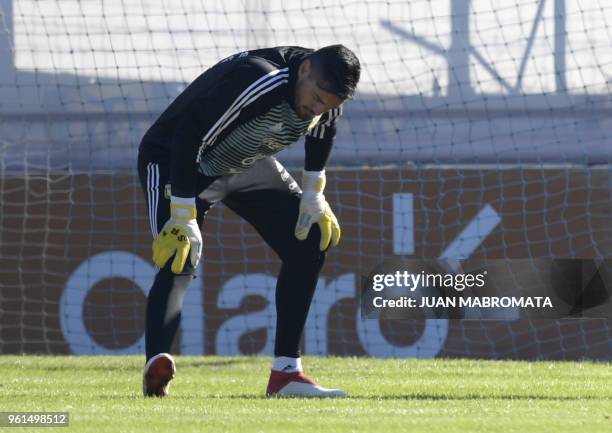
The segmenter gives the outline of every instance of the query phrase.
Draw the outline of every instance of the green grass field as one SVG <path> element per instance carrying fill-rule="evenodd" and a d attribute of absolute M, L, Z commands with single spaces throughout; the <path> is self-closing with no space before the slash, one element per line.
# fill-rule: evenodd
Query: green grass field
<path fill-rule="evenodd" d="M 42 431 L 115 432 L 293 432 L 297 431 L 360 432 L 612 432 L 612 368 L 610 364 L 583 362 L 523 362 L 455 360 L 382 360 L 362 358 L 305 358 L 306 371 L 323 385 L 342 387 L 351 397 L 343 400 L 268 399 L 263 396 L 271 359 L 264 357 L 177 357 L 178 375 L 171 388 L 171 396 L 165 399 L 141 397 L 141 372 L 143 357 L 66 357 L 0 356 L 0 367 L 4 373 L 0 381 L 0 411 L 69 411 L 71 416 L 69 428 L 46 429 Z M 28 427 L 4 431 L 41 431 Z"/>

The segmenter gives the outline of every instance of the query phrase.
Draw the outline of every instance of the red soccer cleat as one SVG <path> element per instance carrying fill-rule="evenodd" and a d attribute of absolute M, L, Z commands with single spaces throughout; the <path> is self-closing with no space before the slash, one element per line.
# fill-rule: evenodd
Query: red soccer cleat
<path fill-rule="evenodd" d="M 176 375 L 176 368 L 174 359 L 169 353 L 161 353 L 151 358 L 146 364 L 143 371 L 143 393 L 145 397 L 151 396 L 164 397 L 168 395 L 169 383 Z"/>
<path fill-rule="evenodd" d="M 338 398 L 347 397 L 346 393 L 338 389 L 331 389 L 323 388 L 307 376 L 302 372 L 297 372 L 289 373 L 272 370 L 269 380 L 266 393 L 267 397 L 308 397 L 331 398 Z"/>

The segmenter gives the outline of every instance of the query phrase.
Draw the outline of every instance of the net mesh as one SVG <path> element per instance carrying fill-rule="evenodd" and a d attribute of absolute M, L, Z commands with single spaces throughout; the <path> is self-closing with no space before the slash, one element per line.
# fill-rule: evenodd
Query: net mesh
<path fill-rule="evenodd" d="M 210 2 L 198 1 L 0 1 L 0 298 L 0 353 L 142 353 L 144 307 L 153 276 L 146 208 L 135 170 L 138 145 L 144 131 L 188 83 L 223 57 L 245 50 L 279 45 L 322 46 L 341 42 L 356 52 L 363 65 L 362 79 L 355 100 L 346 104 L 329 170 L 326 195 L 344 227 L 341 247 L 330 253 L 320 279 L 304 337 L 304 352 L 312 354 L 350 354 L 380 356 L 447 356 L 611 359 L 610 322 L 602 319 L 515 321 L 427 319 L 407 321 L 361 320 L 357 299 L 362 275 L 388 257 L 518 259 L 612 257 L 610 161 L 612 52 L 612 6 L 603 0 L 493 1 L 364 1 L 290 2 L 269 0 Z M 278 259 L 246 223 L 220 205 L 211 210 L 204 225 L 205 253 L 198 277 L 188 291 L 176 350 L 182 353 L 271 353 L 275 315 L 273 298 Z M 278 157 L 297 177 L 303 160 L 303 147 L 296 143 Z"/>

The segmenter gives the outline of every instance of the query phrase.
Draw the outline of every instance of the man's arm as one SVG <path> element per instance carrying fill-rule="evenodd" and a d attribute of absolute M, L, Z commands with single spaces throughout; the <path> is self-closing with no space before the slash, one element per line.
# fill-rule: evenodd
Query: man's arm
<path fill-rule="evenodd" d="M 171 151 L 170 174 L 171 194 L 170 217 L 153 243 L 153 261 L 162 269 L 173 255 L 172 272 L 176 274 L 181 273 L 189 256 L 192 267 L 196 267 L 201 255 L 202 243 L 201 235 L 196 219 L 197 214 L 195 201 L 196 193 L 196 178 L 199 159 L 206 147 L 213 145 L 218 136 L 232 126 L 243 110 L 256 108 L 258 103 L 266 105 L 260 101 L 288 80 L 288 69 L 277 69 L 263 60 L 239 58 L 237 66 L 229 62 L 220 64 L 208 71 L 196 80 L 179 98 L 184 98 L 185 102 L 176 100 L 177 105 L 169 108 L 168 121 L 176 120 Z"/>
<path fill-rule="evenodd" d="M 311 228 L 314 223 L 318 224 L 321 232 L 320 251 L 326 250 L 330 246 L 336 247 L 339 242 L 341 235 L 341 230 L 337 219 L 326 200 L 323 193 L 326 183 L 325 166 L 329 157 L 336 133 L 336 122 L 342 113 L 342 106 L 323 114 L 316 125 L 310 129 L 305 138 L 305 163 L 302 178 L 302 196 L 300 202 L 299 214 L 295 229 L 295 235 L 298 240 L 303 240 L 307 238 Z"/>

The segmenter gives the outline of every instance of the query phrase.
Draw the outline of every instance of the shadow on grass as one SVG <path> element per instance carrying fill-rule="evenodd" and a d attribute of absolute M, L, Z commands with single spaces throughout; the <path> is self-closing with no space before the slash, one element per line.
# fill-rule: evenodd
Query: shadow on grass
<path fill-rule="evenodd" d="M 86 365 L 75 363 L 76 364 L 65 363 L 67 364 L 47 365 L 26 369 L 31 371 L 44 370 L 45 372 L 60 371 L 66 371 L 75 373 L 86 371 L 97 371 L 108 372 L 123 371 L 127 372 L 135 370 L 135 366 L 130 364 L 131 365 Z M 138 365 L 137 369 L 142 369 L 142 367 Z M 144 360 L 142 364 L 144 367 Z"/>
<path fill-rule="evenodd" d="M 355 395 L 349 396 L 345 401 L 354 400 L 387 401 L 393 400 L 440 401 L 446 400 L 452 401 L 487 400 L 514 400 L 567 401 L 594 400 L 612 400 L 612 397 L 580 396 L 555 396 L 533 395 L 517 395 L 513 394 L 494 396 L 489 395 L 471 394 L 459 396 L 444 396 L 433 394 L 400 394 L 396 395 L 373 396 Z M 269 398 L 262 394 L 206 394 L 204 395 L 172 395 L 166 398 L 169 400 L 268 400 L 273 401 L 291 399 L 302 399 L 300 398 Z M 108 396 L 100 396 L 99 398 L 112 400 L 131 399 L 143 399 L 140 395 L 110 395 Z M 163 400 L 156 398 L 150 398 L 151 401 L 158 401 Z"/>
<path fill-rule="evenodd" d="M 611 400 L 612 397 L 582 396 L 552 396 L 540 395 L 518 394 L 490 395 L 470 394 L 455 396 L 449 396 L 433 394 L 400 394 L 396 395 L 372 396 L 362 396 L 356 395 L 349 398 L 359 400 L 427 400 L 438 401 L 442 400 L 455 401 L 482 400 L 532 400 L 555 401 L 568 401 L 591 400 Z"/>
<path fill-rule="evenodd" d="M 245 364 L 249 362 L 247 359 L 214 359 L 207 359 L 203 359 L 191 360 L 177 360 L 177 368 L 187 368 L 191 367 L 195 368 L 204 367 L 204 368 L 208 367 L 210 368 L 235 366 L 236 365 Z"/>
<path fill-rule="evenodd" d="M 78 362 L 72 363 L 64 360 L 60 363 L 54 364 L 45 363 L 44 365 L 34 366 L 28 367 L 29 370 L 44 370 L 45 372 L 60 371 L 78 372 L 79 371 L 97 371 L 110 372 L 123 371 L 128 372 L 137 370 L 139 373 L 145 364 L 143 355 L 142 362 L 142 366 L 140 363 L 134 364 L 133 363 L 119 364 L 115 362 L 111 363 L 85 364 Z M 177 366 L 179 369 L 186 368 L 224 368 L 248 363 L 249 361 L 245 359 L 212 359 L 192 360 L 184 360 L 179 358 L 177 361 Z"/>
<path fill-rule="evenodd" d="M 511 394 L 497 395 L 490 395 L 470 394 L 454 396 L 448 396 L 432 394 L 397 394 L 393 395 L 351 395 L 345 400 L 366 400 L 375 401 L 398 400 L 438 401 L 442 400 L 455 401 L 482 400 L 532 400 L 551 401 L 612 400 L 612 397 L 598 397 L 590 395 L 584 396 L 570 396 L 526 395 Z M 187 401 L 200 400 L 268 400 L 272 401 L 281 400 L 297 400 L 302 398 L 296 397 L 269 398 L 262 394 L 212 394 L 180 395 L 174 394 L 164 399 L 152 397 L 146 399 L 140 394 L 115 394 L 111 395 L 101 395 L 96 398 L 103 400 L 145 400 L 154 402 L 159 401 L 170 401 L 183 400 Z M 32 397 L 31 393 L 18 392 L 9 394 L 9 397 L 15 398 L 20 397 Z"/>
<path fill-rule="evenodd" d="M 434 394 L 399 394 L 395 395 L 388 395 L 380 396 L 372 395 L 368 396 L 362 395 L 351 395 L 346 400 L 437 400 L 447 400 L 451 401 L 456 400 L 539 400 L 562 401 L 595 400 L 612 400 L 612 397 L 582 396 L 556 396 L 534 395 L 523 395 L 513 394 L 493 396 L 489 395 L 469 394 L 458 396 L 446 396 Z M 228 399 L 270 399 L 264 395 L 242 394 L 222 395 L 216 394 L 215 395 L 205 396 L 203 398 Z M 286 398 L 271 398 L 271 400 L 281 400 Z"/>

